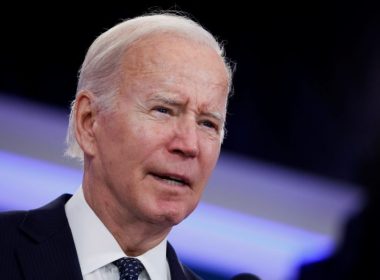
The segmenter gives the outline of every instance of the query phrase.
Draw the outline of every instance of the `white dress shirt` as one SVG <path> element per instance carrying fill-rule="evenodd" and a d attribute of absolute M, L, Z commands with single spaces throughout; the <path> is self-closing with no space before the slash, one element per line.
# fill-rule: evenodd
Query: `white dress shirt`
<path fill-rule="evenodd" d="M 119 275 L 118 268 L 112 262 L 123 257 L 127 257 L 113 236 L 92 210 L 85 200 L 81 187 L 69 200 L 65 205 L 65 209 L 69 224 L 73 237 L 79 261 L 82 274 L 84 280 L 119 280 Z M 165 239 L 159 244 L 142 255 L 135 257 L 141 261 L 145 268 L 139 276 L 138 280 L 170 280 L 170 271 L 166 256 L 166 248 L 167 240 Z"/>

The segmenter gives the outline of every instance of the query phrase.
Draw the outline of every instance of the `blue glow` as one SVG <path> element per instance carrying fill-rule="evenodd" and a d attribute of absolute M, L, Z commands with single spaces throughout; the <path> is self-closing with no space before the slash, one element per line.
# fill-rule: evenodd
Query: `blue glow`
<path fill-rule="evenodd" d="M 75 169 L 54 164 L 48 162 L 17 155 L 0 150 L 0 188 L 1 192 L 0 201 L 0 207 L 3 209 L 28 209 L 38 207 L 45 204 L 63 193 L 72 193 L 78 188 L 81 183 L 82 174 L 80 170 Z"/>
<path fill-rule="evenodd" d="M 179 254 L 187 263 L 197 267 L 221 272 L 229 276 L 242 272 L 250 272 L 268 280 L 279 280 L 290 279 L 295 272 L 300 262 L 306 259 L 314 259 L 323 257 L 333 249 L 333 242 L 329 237 L 290 226 L 241 213 L 206 203 L 200 203 L 196 211 L 186 220 L 174 228 L 169 238 L 176 248 Z M 82 172 L 79 170 L 51 163 L 6 152 L 0 150 L 0 209 L 28 209 L 42 205 L 63 193 L 72 193 L 81 185 Z"/>
<path fill-rule="evenodd" d="M 334 246 L 333 242 L 329 237 L 309 232 L 290 226 L 247 215 L 208 204 L 202 203 L 192 215 L 173 230 L 170 239 L 180 251 L 184 259 L 195 266 L 200 266 L 204 268 L 211 267 L 216 271 L 220 271 L 230 276 L 244 271 L 254 273 L 265 279 L 290 279 L 295 273 L 302 260 L 314 260 L 325 256 L 330 253 Z M 207 248 L 200 255 L 199 248 Z"/>

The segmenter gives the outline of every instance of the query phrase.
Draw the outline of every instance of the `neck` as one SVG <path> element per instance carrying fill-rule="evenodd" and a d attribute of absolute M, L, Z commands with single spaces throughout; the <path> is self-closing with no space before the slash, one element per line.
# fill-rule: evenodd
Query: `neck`
<path fill-rule="evenodd" d="M 157 246 L 170 232 L 171 228 L 166 225 L 155 224 L 140 220 L 129 213 L 123 207 L 119 207 L 106 187 L 101 188 L 92 183 L 90 184 L 84 180 L 83 185 L 83 190 L 85 199 L 88 204 L 102 222 L 111 233 L 127 256 L 138 256 Z"/>
<path fill-rule="evenodd" d="M 138 221 L 134 222 L 129 222 L 123 221 L 123 224 L 116 222 L 114 217 L 109 215 L 111 213 L 100 213 L 100 218 L 112 234 L 116 240 L 127 256 L 138 256 L 143 254 L 151 249 L 155 247 L 164 240 L 170 231 L 170 229 L 162 229 L 151 225 L 147 225 Z"/>

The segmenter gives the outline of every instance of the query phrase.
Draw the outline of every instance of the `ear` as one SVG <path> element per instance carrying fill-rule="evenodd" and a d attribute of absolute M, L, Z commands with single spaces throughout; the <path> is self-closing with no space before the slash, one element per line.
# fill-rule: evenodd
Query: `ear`
<path fill-rule="evenodd" d="M 95 98 L 93 93 L 88 91 L 82 91 L 76 96 L 75 107 L 76 112 L 75 117 L 75 130 L 76 138 L 78 143 L 82 149 L 85 155 L 93 156 L 95 152 L 95 144 L 94 129 L 96 113 Z"/>

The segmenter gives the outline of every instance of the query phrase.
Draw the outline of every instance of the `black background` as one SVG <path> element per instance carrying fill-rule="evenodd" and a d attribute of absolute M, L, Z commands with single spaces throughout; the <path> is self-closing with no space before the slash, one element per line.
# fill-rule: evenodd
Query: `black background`
<path fill-rule="evenodd" d="M 231 100 L 227 125 L 228 134 L 223 149 L 241 154 L 251 158 L 294 168 L 340 180 L 362 183 L 360 176 L 363 168 L 370 159 L 377 158 L 376 151 L 379 144 L 380 113 L 378 109 L 380 102 L 379 76 L 380 72 L 379 12 L 375 5 L 331 1 L 327 3 L 304 1 L 309 3 L 283 1 L 260 4 L 219 3 L 214 5 L 202 3 L 187 3 L 179 1 L 160 1 L 141 4 L 130 2 L 122 4 L 108 3 L 81 5 L 55 3 L 42 6 L 27 6 L 17 3 L 1 9 L 0 90 L 68 110 L 70 102 L 75 94 L 77 72 L 91 42 L 101 33 L 123 19 L 161 8 L 175 8 L 187 12 L 225 43 L 227 54 L 237 65 L 234 81 L 234 95 Z"/>

